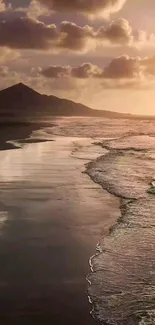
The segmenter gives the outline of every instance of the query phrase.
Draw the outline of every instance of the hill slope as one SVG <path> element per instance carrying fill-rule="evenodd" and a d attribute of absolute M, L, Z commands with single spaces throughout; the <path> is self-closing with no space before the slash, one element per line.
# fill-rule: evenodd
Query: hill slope
<path fill-rule="evenodd" d="M 17 118 L 25 117 L 54 115 L 69 116 L 101 116 L 118 117 L 122 117 L 123 114 L 116 113 L 105 111 L 100 111 L 91 109 L 86 106 L 69 100 L 57 98 L 58 97 L 52 96 L 42 95 L 25 85 L 20 83 L 0 91 L 0 117 L 12 117 Z"/>
<path fill-rule="evenodd" d="M 99 110 L 92 109 L 82 104 L 73 102 L 73 101 L 65 99 L 61 99 L 53 96 L 42 95 L 25 85 L 21 83 L 19 83 L 1 91 L 0 92 L 0 117 L 1 121 L 4 119 L 10 119 L 18 120 L 25 118 L 33 118 L 38 117 L 58 115 L 63 116 L 97 116 L 113 118 L 133 118 L 133 116 L 129 114 L 123 114 L 114 112 Z"/>

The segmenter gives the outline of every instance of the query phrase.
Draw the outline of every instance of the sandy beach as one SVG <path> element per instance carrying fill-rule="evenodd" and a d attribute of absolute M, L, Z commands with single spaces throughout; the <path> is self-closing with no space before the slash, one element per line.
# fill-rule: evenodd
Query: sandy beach
<path fill-rule="evenodd" d="M 119 200 L 106 192 L 98 185 L 93 182 L 85 172 L 85 164 L 101 155 L 104 150 L 100 147 L 92 144 L 93 140 L 87 138 L 57 137 L 53 137 L 53 142 L 35 143 L 24 143 L 22 149 L 0 151 L 0 200 L 1 204 L 0 223 L 0 318 L 7 321 L 25 324 L 42 324 L 46 322 L 69 325 L 73 324 L 92 325 L 96 323 L 90 315 L 91 307 L 88 301 L 86 276 L 90 271 L 89 259 L 95 252 L 95 248 L 98 241 L 103 235 L 107 233 L 109 228 L 119 216 Z"/>
<path fill-rule="evenodd" d="M 3 136 L 17 150 L 5 148 L 5 143 L 0 141 L 4 150 L 0 151 L 0 287 L 0 320 L 11 324 L 15 320 L 16 324 L 34 324 L 53 323 L 71 325 L 95 325 L 95 321 L 90 313 L 93 307 L 93 316 L 101 323 L 107 322 L 119 324 L 138 324 L 145 321 L 148 325 L 154 316 L 154 197 L 154 154 L 155 142 L 153 134 L 154 126 L 147 122 L 141 123 L 135 122 L 133 133 L 131 122 L 125 121 L 95 120 L 79 118 L 62 118 L 55 120 L 54 126 L 50 126 L 32 129 L 32 125 L 19 128 L 16 138 L 16 129 L 3 129 Z M 96 244 L 101 252 L 96 254 Z M 93 304 L 89 304 L 88 293 Z M 86 278 L 90 281 L 91 285 L 87 283 Z M 145 134 L 140 133 L 145 128 Z"/>

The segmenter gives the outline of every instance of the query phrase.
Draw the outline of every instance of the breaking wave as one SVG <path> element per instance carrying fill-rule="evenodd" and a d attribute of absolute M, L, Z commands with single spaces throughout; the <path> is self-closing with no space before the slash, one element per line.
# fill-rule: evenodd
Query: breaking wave
<path fill-rule="evenodd" d="M 95 161 L 87 164 L 87 173 L 93 180 L 101 185 L 104 189 L 120 198 L 121 217 L 106 237 L 102 238 L 98 247 L 98 253 L 91 258 L 91 272 L 88 277 L 89 285 L 88 293 L 93 304 L 93 316 L 103 324 L 122 325 L 141 324 L 155 324 L 155 199 L 153 194 L 155 174 L 155 138 L 151 137 L 135 136 L 108 141 L 106 141 L 106 148 L 109 147 L 109 152 L 104 156 L 100 157 Z M 105 148 L 105 141 L 103 145 Z"/>

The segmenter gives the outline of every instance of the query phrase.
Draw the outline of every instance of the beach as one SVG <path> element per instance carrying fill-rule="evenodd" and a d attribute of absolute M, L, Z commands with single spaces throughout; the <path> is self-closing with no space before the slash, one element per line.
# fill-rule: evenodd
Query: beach
<path fill-rule="evenodd" d="M 155 306 L 154 307 L 155 281 L 155 256 L 154 252 L 155 242 L 154 238 L 155 233 L 154 228 L 155 224 L 154 219 L 155 208 L 154 195 L 154 183 L 155 175 L 154 171 L 155 153 L 155 136 L 128 136 L 123 138 L 112 140 L 102 142 L 102 146 L 109 149 L 108 154 L 99 158 L 95 162 L 90 162 L 87 166 L 87 172 L 94 181 L 99 184 L 110 193 L 120 198 L 120 204 L 121 216 L 110 230 L 109 234 L 102 238 L 99 247 L 99 253 L 91 259 L 92 271 L 89 277 L 90 284 L 89 293 L 94 303 L 94 317 L 102 323 L 120 325 L 135 324 L 154 324 Z"/>
<path fill-rule="evenodd" d="M 154 214 L 155 210 L 154 201 L 154 169 L 155 149 L 154 126 L 153 122 L 147 121 L 142 122 L 122 120 L 71 118 L 59 118 L 41 127 L 30 128 L 30 133 L 24 130 L 16 136 L 16 132 L 7 134 L 7 142 L 17 149 L 9 149 L 2 143 L 3 148 L 0 152 L 0 286 L 0 319 L 11 324 L 14 319 L 17 324 L 40 324 L 46 323 L 93 325 L 97 322 L 102 323 L 125 325 L 138 324 L 152 324 L 154 316 Z"/>
<path fill-rule="evenodd" d="M 15 150 L 0 151 L 0 200 L 1 204 L 0 225 L 0 319 L 7 321 L 25 324 L 41 324 L 45 321 L 60 324 L 83 324 L 93 325 L 95 322 L 90 314 L 92 307 L 89 302 L 87 290 L 88 284 L 86 279 L 90 269 L 89 258 L 96 253 L 95 248 L 99 239 L 108 232 L 109 228 L 119 216 L 119 201 L 96 184 L 85 173 L 85 164 L 101 155 L 104 151 L 100 146 L 96 146 L 92 138 L 52 136 L 46 135 L 41 131 L 35 132 L 34 141 L 20 141 L 18 136 L 13 145 L 22 145 Z M 41 137 L 45 142 L 37 142 Z"/>

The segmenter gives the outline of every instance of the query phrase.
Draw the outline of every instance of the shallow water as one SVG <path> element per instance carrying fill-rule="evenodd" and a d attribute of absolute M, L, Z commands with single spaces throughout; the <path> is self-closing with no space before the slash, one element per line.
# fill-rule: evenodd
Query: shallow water
<path fill-rule="evenodd" d="M 128 325 L 138 324 L 143 325 L 150 325 L 155 323 L 155 305 L 154 301 L 155 291 L 155 223 L 154 219 L 155 211 L 155 204 L 152 185 L 155 178 L 155 153 L 154 122 L 81 118 L 64 118 L 56 120 L 53 128 L 46 128 L 33 133 L 32 139 L 56 140 L 51 142 L 32 144 L 19 144 L 23 149 L 0 152 L 0 200 L 1 204 L 0 225 L 0 315 L 8 316 L 25 324 L 42 324 L 47 322 L 70 325 L 91 325 L 95 324 L 89 314 L 90 308 L 87 299 L 87 287 L 85 278 L 90 271 L 88 261 L 91 255 L 90 263 L 92 267 L 91 273 L 88 277 L 89 283 L 89 294 L 93 303 L 93 316 L 103 324 Z M 84 173 L 85 163 L 89 163 L 87 167 L 87 172 L 94 182 Z M 95 246 L 99 240 L 98 253 L 95 252 Z M 95 142 L 103 145 L 91 144 Z"/>
<path fill-rule="evenodd" d="M 119 215 L 118 200 L 102 190 L 100 186 L 92 182 L 88 176 L 82 173 L 85 169 L 84 164 L 95 158 L 106 151 L 100 147 L 92 144 L 93 139 L 66 137 L 51 137 L 55 141 L 35 144 L 24 144 L 22 149 L 4 151 L 0 151 L 0 204 L 1 208 L 0 219 L 0 318 L 4 317 L 24 323 L 42 324 L 46 321 L 59 324 L 94 324 L 93 318 L 89 314 L 91 308 L 88 303 L 86 277 L 89 271 L 89 257 L 95 253 L 95 247 L 99 238 L 107 231 L 109 227 Z M 44 138 L 49 137 L 44 130 Z"/>
<path fill-rule="evenodd" d="M 68 117 L 64 118 L 57 118 L 55 121 L 55 125 L 52 129 L 46 128 L 46 132 L 48 135 L 52 134 L 66 136 L 78 136 L 91 138 L 116 138 L 125 136 L 142 135 L 148 135 L 155 134 L 155 121 L 139 120 L 140 121 L 134 120 L 112 119 L 99 118 L 83 117 Z"/>

